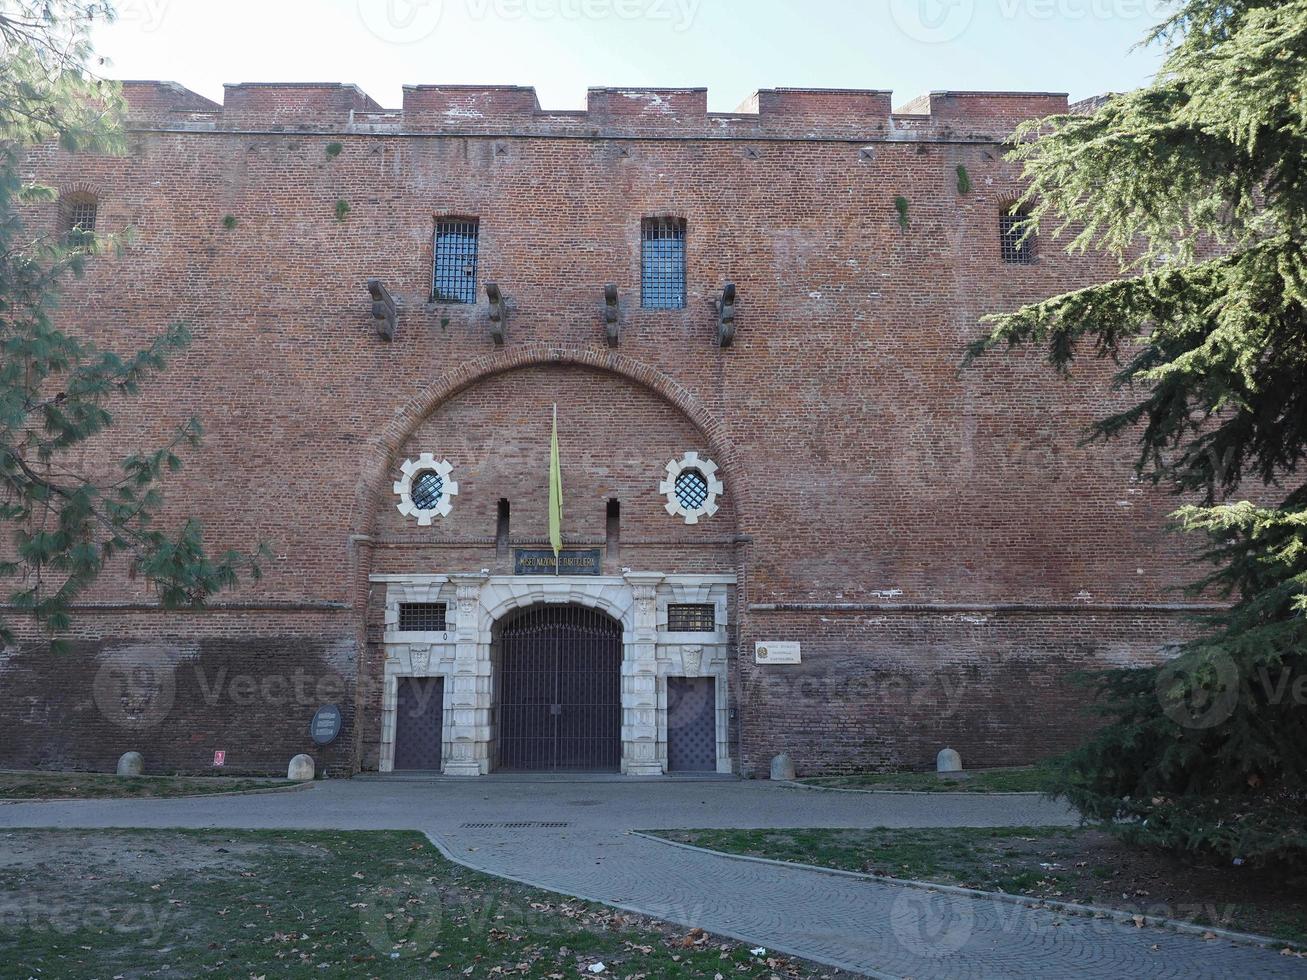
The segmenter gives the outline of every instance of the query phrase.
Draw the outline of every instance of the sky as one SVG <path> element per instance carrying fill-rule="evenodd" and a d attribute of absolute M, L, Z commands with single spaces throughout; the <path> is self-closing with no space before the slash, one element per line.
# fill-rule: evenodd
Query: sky
<path fill-rule="evenodd" d="M 354 82 L 385 107 L 399 107 L 403 84 L 512 84 L 534 86 L 545 109 L 584 109 L 587 87 L 707 87 L 712 111 L 732 111 L 757 89 L 781 87 L 893 89 L 895 106 L 934 89 L 1068 92 L 1073 99 L 1140 86 L 1157 68 L 1159 52 L 1135 46 L 1165 14 L 1166 0 L 132 0 L 117 0 L 119 20 L 95 32 L 96 50 L 110 61 L 103 74 L 120 79 L 170 79 L 220 102 L 223 84 L 248 81 Z"/>

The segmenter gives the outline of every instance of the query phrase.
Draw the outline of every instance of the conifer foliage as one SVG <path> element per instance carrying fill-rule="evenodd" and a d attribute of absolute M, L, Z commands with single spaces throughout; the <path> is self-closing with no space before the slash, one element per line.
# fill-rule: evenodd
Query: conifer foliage
<path fill-rule="evenodd" d="M 132 454 L 107 470 L 82 464 L 92 446 L 114 423 L 114 406 L 146 385 L 189 340 L 185 325 L 172 326 L 144 349 L 120 355 L 59 328 L 55 311 L 62 282 L 81 273 L 89 257 L 113 251 L 113 239 L 93 232 L 27 226 L 24 205 L 54 199 L 54 189 L 23 181 L 23 156 L 39 144 L 56 143 L 66 151 L 110 154 L 123 151 L 121 96 L 116 86 L 96 77 L 87 31 L 96 20 L 114 16 L 108 4 L 78 0 L 0 0 L 0 533 L 0 601 L 9 605 L 10 628 L 17 613 L 56 633 L 69 627 L 72 605 L 116 555 L 131 561 L 169 606 L 193 605 L 234 582 L 242 571 L 258 576 L 258 560 L 233 552 L 213 559 L 206 554 L 199 523 L 188 519 L 169 532 L 157 526 L 165 476 L 183 465 L 179 451 L 200 441 L 199 421 L 184 420 L 164 446 Z M 0 617 L 0 642 L 13 634 Z"/>
<path fill-rule="evenodd" d="M 1307 862 L 1307 488 L 1302 467 L 1307 432 L 1307 0 L 1188 0 L 1148 37 L 1167 54 L 1150 86 L 1111 98 L 1093 114 L 1060 116 L 1022 127 L 1013 152 L 1028 179 L 1029 232 L 1063 235 L 1072 250 L 1103 249 L 1122 260 L 1123 278 L 989 318 L 990 332 L 971 348 L 970 358 L 1009 344 L 1044 344 L 1054 369 L 1067 371 L 1076 357 L 1111 358 L 1130 407 L 1096 423 L 1092 437 L 1137 442 L 1137 471 L 1190 501 L 1175 513 L 1176 528 L 1203 536 L 1208 572 L 1194 586 L 1195 593 L 1229 600 L 1229 611 L 1210 619 L 1165 667 L 1102 675 L 1107 726 L 1070 758 L 1072 800 L 1094 818 L 1125 818 L 1129 835 L 1149 843 L 1246 860 Z"/>

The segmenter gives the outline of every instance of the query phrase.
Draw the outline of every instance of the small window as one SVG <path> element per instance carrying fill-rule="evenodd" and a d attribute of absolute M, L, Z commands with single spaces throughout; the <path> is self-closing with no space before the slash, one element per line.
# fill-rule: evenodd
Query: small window
<path fill-rule="evenodd" d="M 1030 214 L 1024 209 L 1010 208 L 1000 215 L 999 224 L 1002 258 L 1005 263 L 1028 265 L 1034 263 L 1034 236 L 1025 234 L 1026 230 L 1025 222 Z"/>
<path fill-rule="evenodd" d="M 76 192 L 60 198 L 60 216 L 61 230 L 64 234 L 83 233 L 91 233 L 95 231 L 98 212 L 98 200 L 92 195 L 85 192 Z"/>
<path fill-rule="evenodd" d="M 404 603 L 399 606 L 399 632 L 443 632 L 447 630 L 446 614 L 447 608 L 444 603 Z"/>
<path fill-rule="evenodd" d="M 668 604 L 668 631 L 678 633 L 711 633 L 716 631 L 716 609 L 714 604 Z"/>
<path fill-rule="evenodd" d="M 686 305 L 686 225 L 684 220 L 675 218 L 652 218 L 644 220 L 642 230 L 642 306 L 647 309 L 683 309 Z"/>
<path fill-rule="evenodd" d="M 434 268 L 432 298 L 435 302 L 474 304 L 477 299 L 478 223 L 475 219 L 437 220 L 434 241 Z"/>
<path fill-rule="evenodd" d="M 511 550 L 511 516 L 510 501 L 504 497 L 498 501 L 496 531 L 496 554 L 501 557 L 508 556 Z"/>
<path fill-rule="evenodd" d="M 608 559 L 617 560 L 620 556 L 621 512 L 620 499 L 608 499 L 606 514 L 606 551 Z"/>

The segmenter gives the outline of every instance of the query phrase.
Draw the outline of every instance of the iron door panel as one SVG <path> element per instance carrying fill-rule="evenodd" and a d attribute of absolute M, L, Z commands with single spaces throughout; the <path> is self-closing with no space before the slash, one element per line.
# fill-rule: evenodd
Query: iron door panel
<path fill-rule="evenodd" d="M 443 678 L 399 678 L 397 689 L 394 769 L 398 771 L 440 771 L 442 763 L 443 719 Z"/>
<path fill-rule="evenodd" d="M 668 770 L 674 772 L 717 772 L 716 705 L 715 678 L 700 678 L 668 677 L 667 682 L 667 717 Z"/>

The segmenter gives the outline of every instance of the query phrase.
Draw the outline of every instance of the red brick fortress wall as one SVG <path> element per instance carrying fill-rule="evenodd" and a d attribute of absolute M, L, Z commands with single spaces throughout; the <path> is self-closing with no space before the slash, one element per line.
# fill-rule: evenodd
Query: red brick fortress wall
<path fill-rule="evenodd" d="M 1054 241 L 1039 241 L 1034 265 L 1002 262 L 997 218 L 1021 191 L 1002 144 L 1017 122 L 1066 109 L 1064 95 L 938 92 L 894 112 L 889 92 L 766 90 L 734 113 L 709 113 L 704 90 L 594 89 L 585 112 L 543 111 L 530 88 L 414 85 L 391 110 L 349 85 L 233 85 L 221 107 L 170 83 L 130 82 L 131 152 L 120 158 L 72 156 L 47 146 L 30 154 L 27 175 L 60 188 L 88 188 L 98 197 L 100 230 L 133 232 L 123 255 L 96 258 L 62 302 L 61 325 L 127 351 L 179 319 L 193 329 L 193 346 L 120 414 L 90 463 L 106 466 L 198 414 L 207 439 L 167 488 L 168 519 L 198 515 L 214 548 L 271 546 L 268 576 L 229 595 L 220 635 L 193 652 L 201 663 L 278 676 L 295 667 L 349 675 L 349 722 L 339 752 L 376 742 L 376 711 L 352 712 L 375 695 L 379 606 L 370 573 L 507 571 L 494 543 L 497 501 L 510 500 L 513 538 L 543 539 L 547 410 L 559 403 L 570 542 L 603 541 L 607 499 L 622 501 L 622 555 L 607 571 L 734 571 L 738 676 L 732 679 L 742 770 L 765 773 L 770 755 L 787 749 L 803 773 L 928 764 L 946 741 L 969 763 L 1025 763 L 1064 747 L 1090 724 L 1066 678 L 1071 669 L 1148 661 L 1185 629 L 1173 588 L 1188 577 L 1179 545 L 1159 530 L 1174 502 L 1138 484 L 1118 450 L 1077 445 L 1087 423 L 1121 404 L 1094 367 L 1059 381 L 1034 351 L 958 368 L 983 316 L 1115 275 L 1103 257 L 1067 257 Z M 118 744 L 86 712 L 98 668 L 115 646 L 207 636 L 202 614 L 99 616 L 72 660 L 49 657 L 35 636 L 0 661 L 1 765 L 107 765 Z M 187 695 L 172 726 L 132 734 L 145 751 L 186 768 L 218 739 L 285 765 L 308 718 L 238 704 L 219 710 Z M 688 303 L 683 311 L 640 308 L 641 219 L 664 215 L 686 221 Z M 391 485 L 403 460 L 426 450 L 451 460 L 462 488 L 450 520 L 427 530 L 400 519 Z M 692 528 L 665 513 L 657 485 L 666 462 L 689 449 L 713 456 L 727 485 L 721 514 Z M 478 303 L 431 303 L 434 221 L 445 216 L 479 220 Z M 148 586 L 120 568 L 104 578 L 87 603 L 127 610 L 154 602 Z M 378 337 L 365 284 L 380 278 L 399 304 L 395 339 Z M 740 291 L 735 344 L 717 346 L 714 301 L 728 280 Z M 754 665 L 755 641 L 801 640 L 800 667 Z M 510 304 L 504 346 L 491 341 L 485 282 L 499 283 Z M 603 286 L 620 287 L 620 344 L 605 343 Z M 32 208 L 33 226 L 54 228 L 56 205 Z"/>

